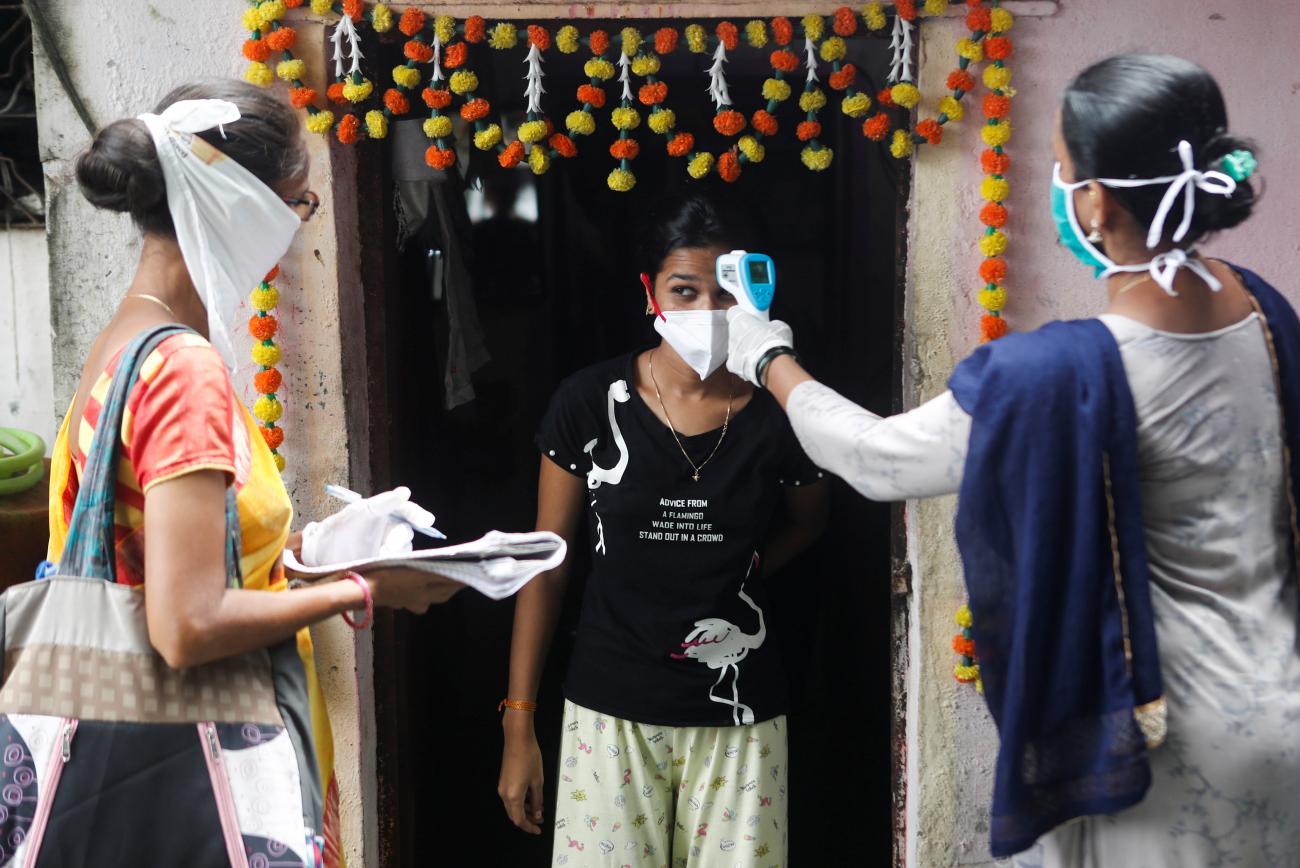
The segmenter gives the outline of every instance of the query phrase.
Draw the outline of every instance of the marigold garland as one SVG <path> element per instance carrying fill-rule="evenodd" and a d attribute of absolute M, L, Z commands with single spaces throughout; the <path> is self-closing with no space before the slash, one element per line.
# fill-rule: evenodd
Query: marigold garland
<path fill-rule="evenodd" d="M 1009 240 L 1003 230 L 1007 221 L 1005 202 L 1011 191 L 1005 176 L 1011 162 L 1004 149 L 1011 136 L 1010 105 L 1015 92 L 1010 89 L 1010 72 L 1005 63 L 1012 50 L 1011 40 L 1004 34 L 1015 23 L 1012 15 L 1000 6 L 1000 0 L 993 0 L 992 8 L 972 8 L 967 16 L 974 35 L 981 33 L 975 26 L 990 28 L 984 40 L 985 52 L 992 62 L 985 72 L 985 82 L 993 82 L 980 104 L 986 120 L 981 135 L 988 148 L 981 154 L 980 165 L 986 176 L 981 183 L 981 196 L 987 201 L 978 214 L 985 229 L 978 245 L 984 258 L 979 268 L 979 275 L 984 284 L 978 295 L 978 302 L 985 311 L 980 320 L 981 343 L 996 339 L 1007 333 L 1008 327 L 1002 313 L 1007 300 L 1004 284 L 1007 272 L 1005 254 Z"/>
<path fill-rule="evenodd" d="M 249 332 L 255 341 L 249 353 L 260 369 L 254 378 L 254 385 L 259 395 L 253 406 L 253 413 L 260 423 L 259 430 L 273 455 L 277 468 L 282 472 L 285 468 L 285 459 L 278 450 L 284 441 L 284 430 L 276 425 L 284 411 L 277 394 L 283 382 L 282 375 L 275 367 L 281 356 L 280 348 L 274 340 L 279 328 L 278 319 L 270 312 L 279 306 L 279 291 L 273 283 L 280 271 L 277 265 L 250 294 L 249 301 L 256 314 L 249 319 Z"/>
<path fill-rule="evenodd" d="M 963 604 L 958 610 L 954 619 L 961 632 L 953 636 L 952 649 L 962 658 L 954 668 L 954 676 L 960 683 L 973 683 L 979 693 L 983 694 L 983 686 L 972 630 L 973 619 L 969 607 Z"/>

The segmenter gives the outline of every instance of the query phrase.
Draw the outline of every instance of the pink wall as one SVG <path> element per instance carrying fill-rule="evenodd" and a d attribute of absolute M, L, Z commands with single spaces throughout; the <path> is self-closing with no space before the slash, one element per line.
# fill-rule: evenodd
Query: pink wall
<path fill-rule="evenodd" d="M 1104 302 L 1103 287 L 1058 244 L 1048 205 L 1053 158 L 1049 149 L 1053 114 L 1063 88 L 1076 72 L 1099 58 L 1129 50 L 1178 54 L 1208 67 L 1226 94 L 1231 131 L 1255 139 L 1266 191 L 1251 221 L 1206 243 L 1205 251 L 1256 270 L 1300 306 L 1300 173 L 1300 68 L 1293 63 L 1300 40 L 1300 0 L 1147 0 L 1138 4 L 1113 0 L 1062 0 L 1058 13 L 1048 18 L 1019 18 L 1013 31 L 1016 98 L 1012 110 L 1015 133 L 1009 151 L 1013 156 L 1007 317 L 1013 329 L 1028 330 L 1049 320 L 1094 315 Z M 979 258 L 973 247 L 966 273 L 974 273 Z M 968 189 L 978 183 L 975 166 L 965 180 Z"/>

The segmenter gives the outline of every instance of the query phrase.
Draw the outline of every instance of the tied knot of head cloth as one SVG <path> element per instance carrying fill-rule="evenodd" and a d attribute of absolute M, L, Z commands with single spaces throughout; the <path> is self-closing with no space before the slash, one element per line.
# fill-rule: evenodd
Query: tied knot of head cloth
<path fill-rule="evenodd" d="M 207 313 L 208 338 L 233 374 L 237 363 L 233 334 L 243 296 L 254 288 L 285 254 L 302 221 L 274 190 L 238 162 L 196 135 L 216 128 L 225 138 L 225 126 L 241 120 L 240 108 L 225 99 L 180 100 L 157 114 L 149 113 L 138 116 L 150 132 L 163 173 L 169 212 L 186 268 Z"/>

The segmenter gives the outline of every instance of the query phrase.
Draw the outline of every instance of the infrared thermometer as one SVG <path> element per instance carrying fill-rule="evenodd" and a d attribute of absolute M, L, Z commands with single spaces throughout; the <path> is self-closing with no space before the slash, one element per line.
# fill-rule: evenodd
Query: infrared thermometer
<path fill-rule="evenodd" d="M 773 260 L 765 254 L 736 250 L 718 257 L 716 261 L 716 276 L 720 286 L 735 297 L 738 304 L 764 319 L 769 319 L 769 310 L 775 293 L 775 270 Z"/>

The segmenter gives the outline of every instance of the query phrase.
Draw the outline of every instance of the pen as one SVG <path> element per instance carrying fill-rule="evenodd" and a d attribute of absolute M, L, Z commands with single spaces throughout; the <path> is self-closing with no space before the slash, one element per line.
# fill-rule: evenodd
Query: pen
<path fill-rule="evenodd" d="M 334 484 L 325 484 L 325 490 L 326 494 L 345 503 L 354 503 L 364 499 L 360 494 Z M 448 538 L 434 527 L 422 527 L 414 525 L 403 516 L 398 513 L 392 513 L 391 516 L 412 527 L 414 531 L 439 540 L 444 540 Z"/>

